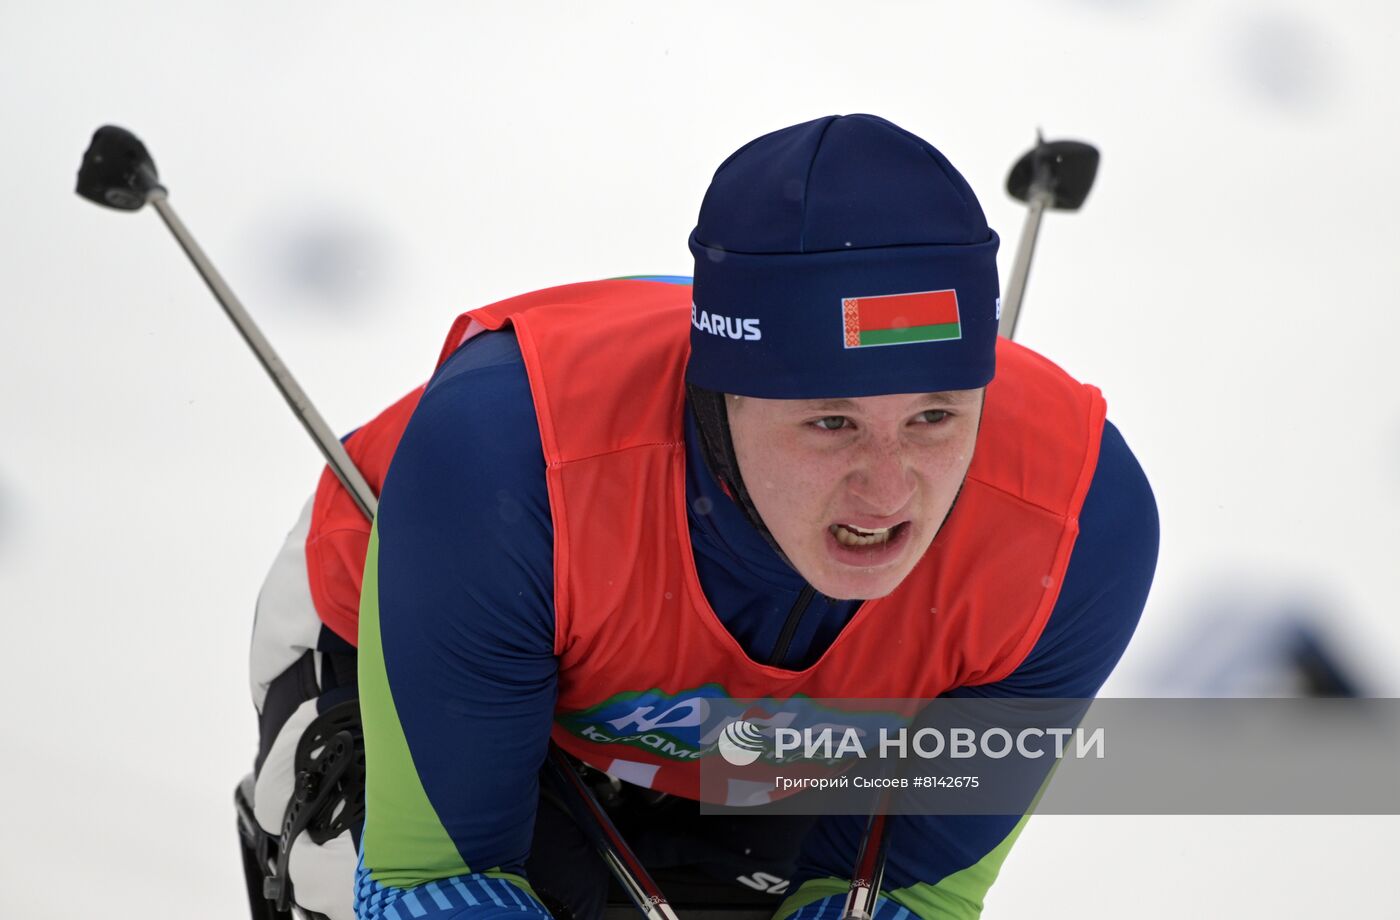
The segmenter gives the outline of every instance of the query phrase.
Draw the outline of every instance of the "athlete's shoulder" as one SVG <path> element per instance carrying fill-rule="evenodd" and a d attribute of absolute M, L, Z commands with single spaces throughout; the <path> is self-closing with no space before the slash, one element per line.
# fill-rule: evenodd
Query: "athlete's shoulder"
<path fill-rule="evenodd" d="M 562 286 L 519 296 L 463 315 L 452 332 L 467 339 L 484 329 L 513 330 L 518 340 L 547 464 L 569 464 L 649 445 L 679 445 L 684 369 L 689 348 L 690 294 L 686 279 L 672 276 L 647 276 Z"/>
<path fill-rule="evenodd" d="M 1095 468 L 1106 406 L 1098 388 L 1079 382 L 1044 356 L 1008 340 L 997 340 L 997 373 L 986 391 L 975 453 L 968 475 L 969 482 L 988 486 L 1004 495 L 1011 496 L 1024 505 L 1060 516 L 1073 516 L 1082 501 Z"/>
<path fill-rule="evenodd" d="M 1118 428 L 1105 420 L 1094 475 L 1079 516 L 1079 533 L 1071 559 L 1071 574 L 1087 585 L 1131 585 L 1131 594 L 1144 600 L 1155 571 L 1160 539 L 1160 521 L 1155 495 L 1144 469 Z"/>
<path fill-rule="evenodd" d="M 524 618 L 524 608 L 531 610 L 540 636 L 553 636 L 549 613 L 552 578 L 552 527 L 543 453 L 519 346 L 513 333 L 506 331 L 475 336 L 434 374 L 407 425 L 387 474 L 377 518 L 380 603 L 414 610 L 417 617 L 446 617 L 445 629 L 468 613 L 478 621 Z M 473 603 L 465 606 L 460 595 L 466 583 Z"/>
<path fill-rule="evenodd" d="M 1141 617 L 1155 572 L 1159 542 L 1159 519 L 1154 495 L 1142 467 L 1117 427 L 1105 421 L 1093 478 L 1078 517 L 1079 529 L 1055 606 L 1036 644 L 1015 671 L 995 684 L 960 691 L 957 695 L 999 696 L 1018 695 L 1088 698 L 1096 694 L 1125 651 Z"/>
<path fill-rule="evenodd" d="M 519 342 L 513 329 L 477 334 L 441 363 L 423 390 L 395 454 L 385 488 L 390 488 L 404 467 L 440 469 L 441 475 L 432 478 L 437 482 L 451 481 L 462 475 L 491 479 L 543 465 L 528 377 Z"/>

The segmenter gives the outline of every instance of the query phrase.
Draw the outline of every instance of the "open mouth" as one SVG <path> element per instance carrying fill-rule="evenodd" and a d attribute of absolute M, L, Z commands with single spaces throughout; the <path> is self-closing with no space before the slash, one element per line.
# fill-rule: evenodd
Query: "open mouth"
<path fill-rule="evenodd" d="M 831 525 L 829 530 L 840 545 L 854 548 L 884 546 L 900 536 L 908 526 L 907 521 L 886 528 L 871 530 L 863 529 L 850 524 L 838 523 Z"/>

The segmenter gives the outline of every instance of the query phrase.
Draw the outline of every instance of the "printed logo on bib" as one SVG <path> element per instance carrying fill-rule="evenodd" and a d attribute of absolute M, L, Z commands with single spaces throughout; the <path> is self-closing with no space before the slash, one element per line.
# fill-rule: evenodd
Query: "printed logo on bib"
<path fill-rule="evenodd" d="M 620 693 L 588 709 L 556 714 L 556 723 L 575 736 L 594 743 L 639 748 L 673 761 L 688 762 L 717 754 L 736 767 L 774 759 L 773 735 L 776 729 L 850 730 L 873 737 L 879 725 L 889 724 L 893 714 L 872 709 L 859 712 L 837 712 L 800 695 L 781 700 L 735 701 L 718 683 L 668 694 L 658 689 Z"/>

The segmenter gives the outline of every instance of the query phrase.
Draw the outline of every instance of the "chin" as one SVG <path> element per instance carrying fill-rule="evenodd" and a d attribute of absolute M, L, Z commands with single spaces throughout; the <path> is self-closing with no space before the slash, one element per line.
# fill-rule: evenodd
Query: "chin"
<path fill-rule="evenodd" d="M 812 587 L 827 597 L 839 600 L 871 600 L 886 596 L 894 592 L 909 574 L 914 566 L 908 564 L 893 571 L 868 570 L 839 572 L 821 571 L 807 578 Z"/>

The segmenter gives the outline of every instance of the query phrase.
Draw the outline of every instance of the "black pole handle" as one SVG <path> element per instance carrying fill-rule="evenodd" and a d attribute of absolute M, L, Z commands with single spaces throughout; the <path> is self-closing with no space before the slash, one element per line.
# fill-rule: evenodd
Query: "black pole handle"
<path fill-rule="evenodd" d="M 155 165 L 143 143 L 131 132 L 113 125 L 106 125 L 96 131 L 84 156 L 77 176 L 76 193 L 100 205 L 118 210 L 135 211 L 143 207 L 152 191 L 166 192 L 159 182 Z"/>

